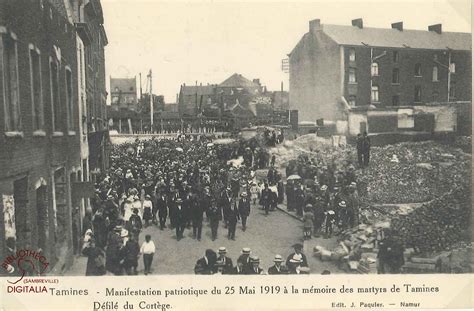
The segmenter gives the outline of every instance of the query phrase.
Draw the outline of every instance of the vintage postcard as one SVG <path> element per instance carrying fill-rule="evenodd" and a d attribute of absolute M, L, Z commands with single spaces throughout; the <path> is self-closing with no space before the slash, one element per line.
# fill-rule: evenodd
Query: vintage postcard
<path fill-rule="evenodd" d="M 297 310 L 474 308 L 474 272 L 472 220 L 472 67 L 471 4 L 470 0 L 369 0 L 247 1 L 201 0 L 179 1 L 145 0 L 0 0 L 0 277 L 0 310 Z"/>

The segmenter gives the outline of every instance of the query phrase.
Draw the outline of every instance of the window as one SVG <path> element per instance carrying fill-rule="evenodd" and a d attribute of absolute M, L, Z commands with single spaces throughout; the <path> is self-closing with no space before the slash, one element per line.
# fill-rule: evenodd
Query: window
<path fill-rule="evenodd" d="M 398 84 L 400 83 L 399 78 L 399 68 L 393 68 L 392 73 L 392 83 L 394 84 Z"/>
<path fill-rule="evenodd" d="M 379 102 L 379 87 L 375 85 L 373 85 L 371 89 L 371 101 L 374 102 Z"/>
<path fill-rule="evenodd" d="M 355 107 L 356 105 L 356 96 L 349 96 L 348 104 L 352 107 Z"/>
<path fill-rule="evenodd" d="M 450 73 L 455 73 L 456 71 L 456 65 L 455 63 L 451 63 L 449 67 L 450 69 Z"/>
<path fill-rule="evenodd" d="M 371 69 L 371 75 L 374 76 L 378 76 L 379 74 L 379 68 L 378 63 L 374 62 L 373 64 L 372 62 Z"/>
<path fill-rule="evenodd" d="M 356 59 L 356 54 L 355 49 L 350 49 L 349 52 L 349 61 L 355 61 Z"/>
<path fill-rule="evenodd" d="M 418 102 L 417 103 L 421 102 L 421 87 L 420 85 L 416 85 L 415 88 L 414 98 L 414 102 Z"/>
<path fill-rule="evenodd" d="M 433 82 L 437 82 L 439 81 L 438 78 L 438 66 L 434 66 L 432 72 L 432 80 Z"/>
<path fill-rule="evenodd" d="M 449 96 L 450 100 L 455 99 L 456 97 L 456 85 L 455 81 L 451 81 L 450 83 Z"/>
<path fill-rule="evenodd" d="M 393 61 L 394 63 L 398 63 L 399 61 L 399 52 L 397 51 L 393 51 Z"/>
<path fill-rule="evenodd" d="M 5 131 L 20 131 L 21 127 L 19 92 L 18 61 L 16 36 L 12 33 L 6 33 L 0 36 L 0 75 L 3 71 L 3 91 L 4 95 L 3 98 L 5 127 Z M 3 63 L 1 61 L 3 57 Z"/>
<path fill-rule="evenodd" d="M 72 73 L 70 68 L 66 68 L 65 72 L 66 74 L 65 80 L 66 94 L 67 121 L 68 129 L 69 130 L 74 130 L 74 117 L 73 90 L 73 84 Z"/>
<path fill-rule="evenodd" d="M 30 61 L 30 75 L 31 95 L 32 105 L 33 127 L 34 130 L 42 130 L 44 127 L 44 113 L 42 93 L 41 65 L 40 56 L 40 51 L 32 45 L 30 45 L 29 53 Z"/>
<path fill-rule="evenodd" d="M 51 101 L 52 114 L 53 126 L 53 131 L 57 131 L 57 132 L 61 131 L 61 111 L 59 95 L 59 66 L 56 60 L 51 57 L 50 60 L 50 79 Z"/>
<path fill-rule="evenodd" d="M 416 77 L 420 77 L 422 76 L 421 65 L 422 64 L 418 63 L 414 65 L 416 66 L 415 67 L 414 74 Z"/>
<path fill-rule="evenodd" d="M 395 106 L 399 106 L 400 102 L 400 97 L 399 95 L 396 95 L 392 96 L 392 105 Z"/>
<path fill-rule="evenodd" d="M 349 83 L 357 83 L 356 74 L 356 69 L 354 68 L 349 68 Z"/>

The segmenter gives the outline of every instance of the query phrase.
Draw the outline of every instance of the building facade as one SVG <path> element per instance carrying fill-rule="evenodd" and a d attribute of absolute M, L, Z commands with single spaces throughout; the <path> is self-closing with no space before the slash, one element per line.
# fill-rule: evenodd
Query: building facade
<path fill-rule="evenodd" d="M 403 29 L 403 23 L 394 23 L 390 29 L 364 28 L 362 19 L 352 20 L 352 26 L 331 25 L 321 24 L 320 19 L 309 21 L 309 31 L 302 38 L 289 55 L 290 73 L 290 108 L 299 110 L 300 119 L 304 121 L 314 121 L 320 118 L 336 121 L 344 117 L 344 113 L 347 109 L 364 107 L 379 108 L 412 106 L 433 103 L 447 103 L 471 100 L 471 34 L 465 33 L 443 32 L 441 24 L 429 26 L 427 31 Z"/>
<path fill-rule="evenodd" d="M 81 194 L 80 188 L 84 189 L 84 183 L 90 180 L 90 159 L 93 152 L 89 145 L 91 133 L 96 133 L 104 128 L 105 96 L 105 83 L 101 86 L 100 70 L 104 71 L 103 47 L 106 43 L 103 27 L 98 32 L 90 31 L 86 37 L 82 31 L 83 15 L 100 1 L 40 0 L 0 0 L 0 127 L 0 211 L 0 257 L 4 257 L 13 244 L 18 249 L 41 250 L 49 262 L 49 270 L 55 275 L 72 263 L 74 252 L 79 252 L 82 233 L 82 218 L 88 205 L 87 195 Z M 86 54 L 93 41 L 103 48 L 90 53 L 95 58 L 101 58 L 101 62 L 88 59 Z"/>
<path fill-rule="evenodd" d="M 79 137 L 80 133 L 77 84 L 76 32 L 74 27 L 55 5 L 48 1 L 2 0 L 0 4 L 0 106 L 2 110 L 0 121 L 0 191 L 2 198 L 0 202 L 0 257 L 4 257 L 8 243 L 14 242 L 17 248 L 41 249 L 50 263 L 50 268 L 60 267 L 72 260 L 72 256 L 65 256 L 72 251 L 73 244 L 72 197 L 72 182 L 83 174 L 81 166 Z"/>

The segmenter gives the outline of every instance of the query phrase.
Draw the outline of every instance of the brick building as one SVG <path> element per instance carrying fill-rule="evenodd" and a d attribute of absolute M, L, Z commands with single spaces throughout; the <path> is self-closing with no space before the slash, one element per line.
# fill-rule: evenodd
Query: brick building
<path fill-rule="evenodd" d="M 105 82 L 102 93 L 96 91 L 97 99 L 93 105 L 94 95 L 87 92 L 86 81 L 100 90 L 100 76 L 94 72 L 86 73 L 86 66 L 94 68 L 94 64 L 86 62 L 86 52 L 91 43 L 81 33 L 79 12 L 87 11 L 94 1 L 83 2 L 66 0 L 0 0 L 0 110 L 0 188 L 0 259 L 7 253 L 6 240 L 14 240 L 17 248 L 42 249 L 55 275 L 72 263 L 74 251 L 78 251 L 82 225 L 81 221 L 87 203 L 83 195 L 78 195 L 78 182 L 89 180 L 89 133 L 102 129 L 104 124 L 96 121 L 103 115 L 105 108 L 99 108 L 105 96 Z M 94 53 L 94 57 L 102 57 L 102 64 L 96 68 L 103 67 L 103 53 Z M 91 31 L 89 39 L 98 40 Z"/>
<path fill-rule="evenodd" d="M 303 121 L 314 121 L 319 118 L 334 120 L 347 120 L 348 113 L 352 108 L 358 111 L 370 109 L 392 109 L 396 115 L 398 108 L 418 106 L 433 103 L 449 103 L 471 100 L 471 34 L 463 33 L 443 32 L 440 24 L 431 26 L 425 31 L 404 29 L 402 22 L 392 24 L 392 29 L 364 28 L 362 19 L 353 20 L 351 26 L 321 24 L 320 19 L 309 21 L 309 30 L 298 43 L 289 55 L 290 73 L 290 104 L 292 109 L 298 109 L 300 117 Z M 366 128 L 367 124 L 360 124 L 360 128 Z"/>

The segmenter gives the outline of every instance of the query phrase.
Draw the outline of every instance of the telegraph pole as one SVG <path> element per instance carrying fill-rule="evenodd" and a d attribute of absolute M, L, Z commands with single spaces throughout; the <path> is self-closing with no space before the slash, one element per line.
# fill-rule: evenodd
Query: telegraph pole
<path fill-rule="evenodd" d="M 151 130 L 152 134 L 154 131 L 153 127 L 154 123 L 154 113 L 153 109 L 154 109 L 153 105 L 153 101 L 152 84 L 152 71 L 150 68 L 149 72 L 150 86 L 150 94 L 149 92 L 150 98 L 150 112 Z"/>

